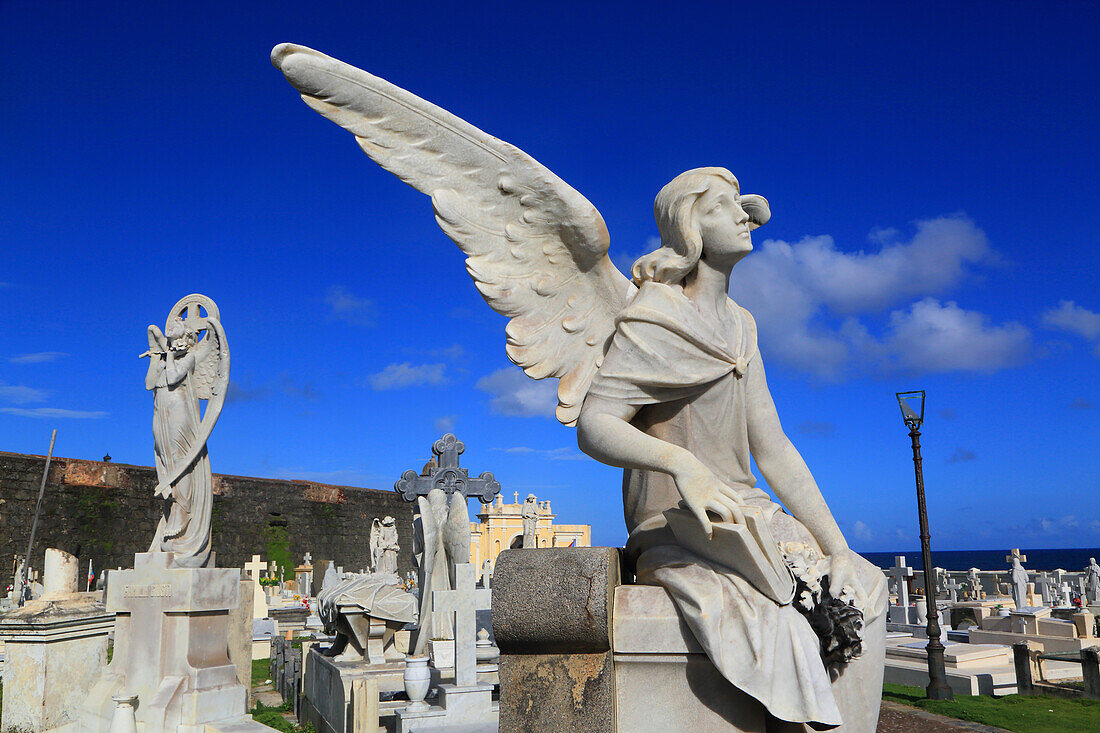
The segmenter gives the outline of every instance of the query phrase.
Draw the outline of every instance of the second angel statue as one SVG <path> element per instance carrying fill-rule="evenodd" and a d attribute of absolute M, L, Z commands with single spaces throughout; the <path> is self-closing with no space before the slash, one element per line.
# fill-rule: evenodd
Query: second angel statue
<path fill-rule="evenodd" d="M 625 552 L 641 583 L 663 586 L 719 673 L 763 707 L 760 731 L 838 728 L 863 733 L 875 731 L 884 660 L 886 588 L 882 572 L 850 550 L 809 469 L 784 433 L 768 389 L 753 317 L 728 297 L 731 271 L 752 249 L 751 232 L 771 218 L 766 199 L 741 193 L 738 180 L 724 167 L 697 168 L 678 175 L 657 194 L 654 209 L 662 246 L 635 262 L 628 279 L 608 258 L 609 235 L 601 215 L 588 200 L 524 152 L 386 81 L 305 47 L 282 43 L 271 58 L 310 107 L 350 132 L 373 161 L 430 197 L 438 224 L 467 256 L 467 270 L 488 304 L 507 318 L 507 355 L 532 378 L 558 378 L 558 420 L 577 429 L 580 448 L 599 461 L 624 468 L 623 499 L 629 538 Z M 749 460 L 754 459 L 781 505 L 757 486 Z"/>

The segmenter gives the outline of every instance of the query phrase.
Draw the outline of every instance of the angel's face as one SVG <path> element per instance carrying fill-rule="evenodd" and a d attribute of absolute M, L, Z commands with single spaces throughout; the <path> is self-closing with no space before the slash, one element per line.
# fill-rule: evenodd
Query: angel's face
<path fill-rule="evenodd" d="M 702 239 L 703 257 L 715 265 L 723 263 L 733 264 L 752 251 L 749 224 L 750 217 L 741 206 L 739 193 L 731 184 L 721 181 L 714 184 L 700 197 L 695 206 L 696 223 Z"/>

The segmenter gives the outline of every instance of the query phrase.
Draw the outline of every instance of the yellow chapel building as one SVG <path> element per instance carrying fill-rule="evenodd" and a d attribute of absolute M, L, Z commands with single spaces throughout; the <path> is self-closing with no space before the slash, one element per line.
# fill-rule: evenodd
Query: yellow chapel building
<path fill-rule="evenodd" d="M 470 562 L 475 566 L 478 577 L 480 577 L 484 561 L 489 558 L 495 567 L 496 558 L 502 550 L 522 547 L 523 532 L 521 512 L 523 505 L 516 491 L 513 504 L 504 504 L 503 496 L 498 494 L 492 503 L 482 506 L 476 521 L 471 522 Z M 537 501 L 538 513 L 536 528 L 537 547 L 591 547 L 591 525 L 561 525 L 553 523 L 556 515 L 552 513 L 550 500 Z"/>

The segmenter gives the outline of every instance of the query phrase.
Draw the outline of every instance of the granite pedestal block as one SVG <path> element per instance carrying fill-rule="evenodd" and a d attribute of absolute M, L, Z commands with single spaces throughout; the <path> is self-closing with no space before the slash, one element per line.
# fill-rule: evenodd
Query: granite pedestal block
<path fill-rule="evenodd" d="M 613 548 L 547 548 L 504 551 L 497 559 L 494 573 L 492 618 L 495 638 L 500 651 L 500 730 L 512 733 L 605 733 L 616 730 L 614 676 L 611 648 L 612 594 L 621 581 L 619 550 Z"/>

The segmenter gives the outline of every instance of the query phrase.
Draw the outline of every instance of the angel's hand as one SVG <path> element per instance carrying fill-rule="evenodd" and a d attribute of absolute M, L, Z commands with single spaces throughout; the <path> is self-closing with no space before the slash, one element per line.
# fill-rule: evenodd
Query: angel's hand
<path fill-rule="evenodd" d="M 172 497 L 172 488 L 170 484 L 158 483 L 154 495 L 161 498 L 168 499 Z"/>
<path fill-rule="evenodd" d="M 868 603 L 868 598 L 857 569 L 856 562 L 858 555 L 849 549 L 831 555 L 830 560 L 829 582 L 831 595 L 842 600 L 849 602 L 862 611 L 866 610 Z"/>
<path fill-rule="evenodd" d="M 672 475 L 682 499 L 682 504 L 691 511 L 701 524 L 708 539 L 712 536 L 711 520 L 707 517 L 707 512 L 714 512 L 722 521 L 744 523 L 744 518 L 742 510 L 743 501 L 736 491 L 722 482 L 700 461 L 693 456 L 689 456 L 690 460 L 685 459 L 684 464 L 673 471 Z"/>

